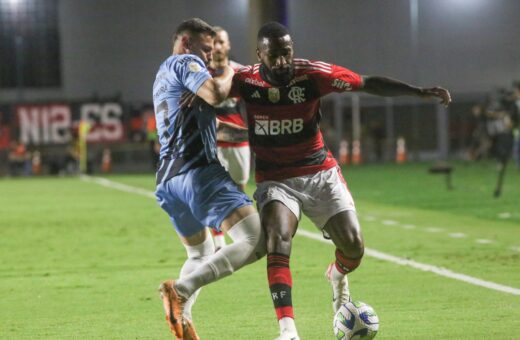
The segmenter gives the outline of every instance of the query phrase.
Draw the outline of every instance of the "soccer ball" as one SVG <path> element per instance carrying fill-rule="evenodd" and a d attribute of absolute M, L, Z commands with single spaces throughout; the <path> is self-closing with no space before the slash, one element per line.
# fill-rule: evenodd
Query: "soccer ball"
<path fill-rule="evenodd" d="M 353 301 L 342 305 L 337 312 L 334 318 L 333 327 L 335 338 L 339 340 L 362 339 L 373 339 L 377 334 L 379 327 L 379 319 L 373 308 L 364 302 L 357 301 Z"/>

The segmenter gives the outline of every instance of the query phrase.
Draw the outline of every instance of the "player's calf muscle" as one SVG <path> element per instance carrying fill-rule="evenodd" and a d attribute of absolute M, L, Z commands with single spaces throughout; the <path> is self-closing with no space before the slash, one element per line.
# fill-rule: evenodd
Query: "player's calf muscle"
<path fill-rule="evenodd" d="M 292 236 L 290 232 L 284 232 L 276 228 L 269 227 L 264 230 L 266 230 L 267 244 L 267 249 L 268 253 L 279 253 L 283 254 L 290 255 L 292 243 Z"/>

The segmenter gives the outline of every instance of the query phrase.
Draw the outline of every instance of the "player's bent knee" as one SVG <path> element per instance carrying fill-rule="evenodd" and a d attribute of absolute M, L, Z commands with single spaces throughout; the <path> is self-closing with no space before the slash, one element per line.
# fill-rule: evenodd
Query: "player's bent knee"
<path fill-rule="evenodd" d="M 201 243 L 197 245 L 190 245 L 184 244 L 187 253 L 187 257 L 193 259 L 200 259 L 211 255 L 215 252 L 215 248 L 214 243 L 211 237 L 207 236 L 205 240 Z"/>
<path fill-rule="evenodd" d="M 260 238 L 261 233 L 262 233 L 259 215 L 258 213 L 252 213 L 242 219 L 233 225 L 228 231 L 229 236 L 236 242 L 239 241 L 245 241 L 251 244 L 256 245 Z"/>
<path fill-rule="evenodd" d="M 355 234 L 348 238 L 348 242 L 345 245 L 342 250 L 343 253 L 352 258 L 359 258 L 363 256 L 364 252 L 364 244 L 362 236 L 358 233 Z"/>
<path fill-rule="evenodd" d="M 337 248 L 341 250 L 342 253 L 351 258 L 358 258 L 362 256 L 364 252 L 364 241 L 360 229 L 352 229 L 347 232 L 340 235 L 334 235 L 337 236 L 333 238 L 335 244 Z"/>
<path fill-rule="evenodd" d="M 264 256 L 266 252 L 265 247 L 265 237 L 261 225 L 259 215 L 258 213 L 252 213 L 241 220 L 234 225 L 228 230 L 228 234 L 232 239 L 234 243 L 238 242 L 243 243 L 244 256 L 248 256 L 248 263 L 258 259 Z"/>

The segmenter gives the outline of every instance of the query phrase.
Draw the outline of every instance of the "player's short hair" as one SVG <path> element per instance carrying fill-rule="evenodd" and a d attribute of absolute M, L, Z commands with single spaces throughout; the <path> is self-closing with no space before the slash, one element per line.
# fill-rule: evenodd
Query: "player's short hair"
<path fill-rule="evenodd" d="M 283 25 L 277 22 L 268 22 L 263 25 L 259 30 L 257 36 L 257 41 L 260 41 L 265 38 L 269 39 L 276 38 L 280 38 L 290 34 L 288 29 Z"/>
<path fill-rule="evenodd" d="M 182 22 L 177 28 L 173 37 L 173 44 L 180 35 L 187 33 L 191 35 L 195 35 L 201 33 L 208 34 L 212 37 L 216 37 L 216 32 L 211 25 L 199 18 L 192 18 Z"/>
<path fill-rule="evenodd" d="M 225 29 L 223 27 L 219 26 L 213 26 L 213 30 L 217 33 L 222 32 L 220 31 L 225 31 Z"/>

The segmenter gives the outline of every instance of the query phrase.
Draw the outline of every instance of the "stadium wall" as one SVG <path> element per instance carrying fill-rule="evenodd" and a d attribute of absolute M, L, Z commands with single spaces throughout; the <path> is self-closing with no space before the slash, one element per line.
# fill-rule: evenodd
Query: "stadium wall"
<path fill-rule="evenodd" d="M 520 73 L 520 46 L 514 24 L 520 21 L 520 2 L 515 0 L 491 1 L 476 0 L 464 8 L 456 2 L 446 0 L 432 1 L 419 1 L 417 59 L 412 60 L 409 0 L 377 1 L 354 1 L 332 0 L 327 1 L 293 0 L 289 2 L 289 22 L 296 44 L 297 54 L 302 57 L 325 60 L 344 65 L 364 74 L 383 74 L 422 84 L 441 84 L 456 92 L 486 91 L 501 86 L 508 86 Z M 250 55 L 255 43 L 250 41 L 248 24 L 252 15 L 246 1 L 236 0 L 219 1 L 121 0 L 101 1 L 59 0 L 59 22 L 61 42 L 62 74 L 62 88 L 52 89 L 24 90 L 24 98 L 28 100 L 50 100 L 56 98 L 76 99 L 94 95 L 109 96 L 120 94 L 128 102 L 149 102 L 151 85 L 158 65 L 170 52 L 170 39 L 175 26 L 184 18 L 198 16 L 212 23 L 222 25 L 229 30 L 233 43 L 233 57 L 240 62 L 247 63 L 255 62 Z M 16 100 L 16 89 L 2 91 L 2 101 Z"/>
<path fill-rule="evenodd" d="M 233 6 L 244 1 L 222 1 L 217 11 L 213 1 L 194 1 L 200 5 L 195 6 L 193 1 L 150 0 L 113 0 L 109 1 L 97 0 L 68 0 L 59 2 L 59 32 L 61 43 L 62 88 L 38 89 L 24 89 L 24 100 L 33 101 L 60 99 L 74 99 L 98 96 L 102 97 L 119 95 L 129 102 L 138 103 L 149 102 L 151 98 L 151 88 L 158 66 L 171 52 L 171 38 L 175 28 L 182 20 L 195 16 L 229 27 L 232 37 L 236 41 L 234 53 L 238 60 L 243 60 L 247 50 L 240 42 L 246 40 L 247 33 L 242 30 L 247 21 L 246 6 Z M 13 102 L 18 99 L 16 89 L 2 90 L 1 102 Z M 237 10 L 244 13 L 235 17 Z"/>
<path fill-rule="evenodd" d="M 520 78 L 520 57 L 519 30 L 515 27 L 520 20 L 520 1 L 514 0 L 489 1 L 485 0 L 461 1 L 448 0 L 418 1 L 416 59 L 411 58 L 414 54 L 411 38 L 410 0 L 374 1 L 355 1 L 333 0 L 324 1 L 294 0 L 290 2 L 290 22 L 298 54 L 304 57 L 330 61 L 346 66 L 363 74 L 382 74 L 424 85 L 434 85 L 441 84 L 454 92 L 468 93 L 478 91 L 488 91 L 498 87 L 510 87 L 513 80 Z"/>

